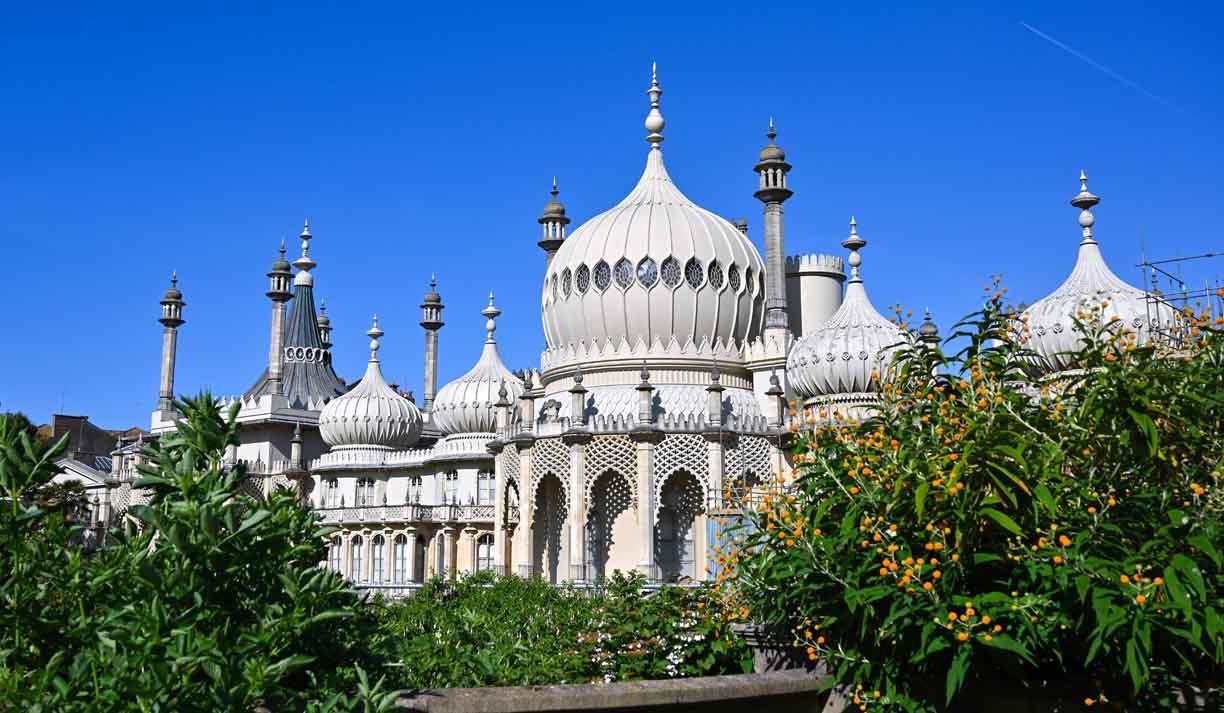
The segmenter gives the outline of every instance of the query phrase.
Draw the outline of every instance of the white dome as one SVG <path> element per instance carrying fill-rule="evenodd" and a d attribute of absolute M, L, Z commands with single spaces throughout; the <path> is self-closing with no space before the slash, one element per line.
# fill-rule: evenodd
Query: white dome
<path fill-rule="evenodd" d="M 853 271 L 842 304 L 829 320 L 795 342 L 787 358 L 787 379 L 797 396 L 804 400 L 826 397 L 871 394 L 879 391 L 881 379 L 872 379 L 872 373 L 881 374 L 889 367 L 896 349 L 906 347 L 911 343 L 911 335 L 900 327 L 877 312 L 871 303 L 859 274 L 860 257 L 856 251 L 866 243 L 857 234 L 852 220 L 852 234 L 844 244 L 852 250 L 849 261 Z"/>
<path fill-rule="evenodd" d="M 543 322 L 548 348 L 555 349 L 585 343 L 588 347 L 625 343 L 629 345 L 677 342 L 740 344 L 756 336 L 764 310 L 763 262 L 754 245 L 728 221 L 698 206 L 682 194 L 668 175 L 659 146 L 663 121 L 657 110 L 658 84 L 651 87 L 653 106 L 647 125 L 651 146 L 643 175 L 631 193 L 617 205 L 581 225 L 561 245 L 548 267 L 542 298 Z"/>
<path fill-rule="evenodd" d="M 501 311 L 494 306 L 492 293 L 488 305 L 482 313 L 487 319 L 486 327 L 488 334 L 479 360 L 469 372 L 442 387 L 434 401 L 432 414 L 433 422 L 444 435 L 464 433 L 495 433 L 497 425 L 496 405 L 501 398 L 499 393 L 504 385 L 513 410 L 524 388 L 520 378 L 511 372 L 502 362 L 494 336 L 496 318 Z"/>
<path fill-rule="evenodd" d="M 1075 266 L 1071 274 L 1054 292 L 1030 306 L 1023 314 L 1028 319 L 1029 345 L 1044 362 L 1042 366 L 1054 372 L 1073 367 L 1075 353 L 1083 348 L 1082 336 L 1075 323 L 1076 319 L 1085 321 L 1084 313 L 1102 322 L 1117 322 L 1137 333 L 1140 343 L 1148 343 L 1154 330 L 1170 330 L 1176 319 L 1176 310 L 1165 302 L 1149 298 L 1143 291 L 1130 285 L 1115 275 L 1105 262 L 1099 246 L 1092 236 L 1092 227 L 1095 221 L 1090 209 L 1100 201 L 1086 189 L 1086 178 L 1081 174 L 1081 191 L 1071 203 L 1082 210 L 1079 219 L 1083 234 Z M 1106 305 L 1094 313 L 1092 308 Z"/>
<path fill-rule="evenodd" d="M 318 423 L 321 436 L 326 443 L 334 448 L 379 446 L 388 448 L 407 447 L 415 444 L 421 433 L 423 423 L 422 416 L 417 407 L 389 386 L 382 375 L 377 354 L 379 337 L 383 335 L 375 316 L 374 325 L 368 333 L 371 338 L 371 356 L 365 373 L 359 384 L 346 393 L 331 400 L 321 411 Z"/>

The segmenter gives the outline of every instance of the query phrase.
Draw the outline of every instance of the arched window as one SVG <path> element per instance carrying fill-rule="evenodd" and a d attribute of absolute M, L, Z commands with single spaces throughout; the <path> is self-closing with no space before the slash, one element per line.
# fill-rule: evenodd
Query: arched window
<path fill-rule="evenodd" d="M 700 288 L 704 280 L 704 272 L 700 263 L 694 257 L 686 263 L 684 270 L 685 278 L 689 285 L 694 289 Z"/>
<path fill-rule="evenodd" d="M 611 269 L 605 261 L 601 260 L 595 265 L 593 277 L 596 288 L 602 291 L 606 290 L 611 284 Z"/>
<path fill-rule="evenodd" d="M 658 268 L 655 261 L 648 257 L 639 262 L 637 269 L 637 277 L 639 282 L 643 287 L 648 288 L 652 287 L 658 280 Z"/>
<path fill-rule="evenodd" d="M 492 534 L 483 534 L 478 537 L 477 542 L 477 554 L 476 571 L 488 571 L 493 569 L 493 541 L 494 539 Z"/>
<path fill-rule="evenodd" d="M 493 505 L 495 502 L 495 482 L 494 473 L 483 471 L 477 475 L 477 504 L 482 505 Z"/>
<path fill-rule="evenodd" d="M 457 471 L 451 471 L 445 474 L 443 484 L 443 501 L 447 504 L 454 504 L 458 502 L 458 475 Z"/>
<path fill-rule="evenodd" d="M 566 268 L 562 273 L 562 292 L 564 297 L 567 298 L 570 296 L 572 288 L 572 274 L 569 268 Z"/>
<path fill-rule="evenodd" d="M 339 485 L 338 480 L 334 479 L 328 479 L 323 482 L 323 507 L 328 508 L 333 508 L 338 506 L 339 502 Z"/>
<path fill-rule="evenodd" d="M 372 541 L 372 569 L 370 578 L 372 582 L 379 583 L 383 581 L 385 561 L 385 538 L 381 535 L 376 535 Z"/>
<path fill-rule="evenodd" d="M 717 290 L 722 289 L 724 282 L 724 273 L 721 264 L 717 259 L 710 263 L 707 274 L 710 285 Z"/>
<path fill-rule="evenodd" d="M 621 258 L 615 265 L 614 273 L 616 282 L 621 289 L 626 289 L 634 282 L 634 269 L 631 263 L 625 258 Z"/>
<path fill-rule="evenodd" d="M 402 534 L 396 536 L 393 542 L 393 568 L 392 581 L 397 584 L 401 584 L 408 581 L 407 561 L 407 549 L 408 545 L 407 538 Z"/>
<path fill-rule="evenodd" d="M 680 284 L 682 280 L 682 271 L 679 262 L 673 257 L 667 257 L 663 262 L 661 266 L 661 274 L 663 282 L 668 288 L 674 288 Z"/>
<path fill-rule="evenodd" d="M 375 490 L 374 481 L 371 479 L 359 479 L 356 483 L 356 505 L 359 507 L 369 507 L 375 504 L 374 492 Z"/>
<path fill-rule="evenodd" d="M 419 475 L 409 477 L 406 498 L 406 503 L 419 504 L 421 499 L 422 479 Z"/>
<path fill-rule="evenodd" d="M 584 293 L 588 290 L 590 282 L 590 269 L 585 265 L 580 265 L 575 274 L 575 287 L 579 293 Z"/>
<path fill-rule="evenodd" d="M 360 582 L 365 581 L 365 575 L 363 565 L 363 556 L 364 542 L 362 537 L 358 535 L 350 539 L 350 574 L 349 579 L 354 582 Z"/>
<path fill-rule="evenodd" d="M 728 267 L 727 274 L 728 285 L 734 292 L 739 292 L 741 285 L 740 273 L 737 265 L 733 264 Z"/>
<path fill-rule="evenodd" d="M 329 566 L 331 570 L 339 574 L 343 574 L 342 569 L 342 539 L 338 536 L 334 536 L 331 541 L 328 554 L 329 558 Z"/>

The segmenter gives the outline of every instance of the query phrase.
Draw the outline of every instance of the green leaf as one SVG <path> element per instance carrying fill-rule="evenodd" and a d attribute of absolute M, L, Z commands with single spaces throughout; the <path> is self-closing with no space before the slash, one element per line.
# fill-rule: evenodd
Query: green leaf
<path fill-rule="evenodd" d="M 1132 408 L 1127 408 L 1127 412 L 1140 430 L 1147 437 L 1147 447 L 1149 455 L 1154 455 L 1159 449 L 1159 433 L 1155 424 L 1151 418 L 1145 414 L 1140 413 Z"/>
<path fill-rule="evenodd" d="M 915 491 L 915 506 L 916 516 L 920 521 L 923 517 L 925 502 L 929 492 L 930 486 L 928 482 L 924 481 L 918 485 Z"/>
<path fill-rule="evenodd" d="M 967 644 L 960 646 L 948 670 L 946 678 L 946 700 L 945 705 L 950 703 L 963 684 L 969 670 L 971 661 L 971 645 Z"/>
<path fill-rule="evenodd" d="M 1054 498 L 1050 490 L 1045 484 L 1040 483 L 1034 487 L 1034 491 L 1038 500 L 1045 508 L 1050 516 L 1056 516 L 1056 506 Z"/>
<path fill-rule="evenodd" d="M 1189 538 L 1188 542 L 1209 557 L 1218 568 L 1222 566 L 1221 555 L 1219 551 L 1212 543 L 1210 539 L 1202 535 L 1196 535 Z"/>
<path fill-rule="evenodd" d="M 1009 516 L 993 508 L 988 507 L 979 509 L 979 515 L 989 518 L 1008 531 L 1017 536 L 1022 536 L 1022 531 L 1019 525 Z"/>

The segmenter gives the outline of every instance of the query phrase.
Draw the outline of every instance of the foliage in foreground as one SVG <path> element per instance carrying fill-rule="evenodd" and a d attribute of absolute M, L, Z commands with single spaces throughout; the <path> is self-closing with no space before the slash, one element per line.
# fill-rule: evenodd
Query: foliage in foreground
<path fill-rule="evenodd" d="M 387 707 L 392 699 L 368 679 L 362 667 L 377 663 L 361 644 L 375 620 L 338 576 L 316 566 L 325 552 L 317 520 L 284 491 L 262 502 L 240 494 L 242 470 L 221 465 L 226 446 L 237 441 L 233 410 L 224 418 L 216 401 L 206 396 L 179 404 L 185 416 L 177 431 L 152 448 L 137 485 L 153 492 L 149 504 L 130 508 L 131 527 L 112 544 L 89 554 L 73 544 L 74 524 L 61 510 L 43 508 L 37 496 L 57 470 L 54 463 L 65 443 L 41 449 L 14 423 L 0 416 L 0 683 L 0 708 L 27 711 L 250 711 L 259 705 L 275 711 L 372 711 Z"/>
<path fill-rule="evenodd" d="M 1088 340 L 1078 372 L 1051 383 L 1033 375 L 1033 354 L 1024 348 L 1027 326 L 1001 304 L 1001 290 L 953 336 L 969 344 L 954 357 L 919 348 L 899 360 L 877 417 L 860 424 L 809 412 L 796 449 L 797 480 L 776 486 L 728 559 L 737 594 L 758 618 L 788 631 L 809 658 L 827 665 L 861 710 L 985 710 L 1007 695 L 1046 697 L 1072 709 L 1172 710 L 1195 691 L 1220 688 L 1224 666 L 1224 339 L 1210 315 L 1183 315 L 1178 349 L 1145 347 L 1118 322 L 1105 322 L 1089 305 L 1081 316 Z"/>
<path fill-rule="evenodd" d="M 719 616 L 711 589 L 669 586 L 644 594 L 642 576 L 615 574 L 598 593 L 554 587 L 539 579 L 497 578 L 483 572 L 453 585 L 436 580 L 410 600 L 387 606 L 382 612 L 384 633 L 393 649 L 392 658 L 404 662 L 397 683 L 410 688 L 453 686 L 525 685 L 661 678 L 739 673 L 751 669 L 748 651 Z"/>

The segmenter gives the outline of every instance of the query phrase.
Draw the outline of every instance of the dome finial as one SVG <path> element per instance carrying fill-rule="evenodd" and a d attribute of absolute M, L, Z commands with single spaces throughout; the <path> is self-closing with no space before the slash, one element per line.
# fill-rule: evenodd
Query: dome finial
<path fill-rule="evenodd" d="M 853 215 L 850 220 L 850 233 L 846 240 L 842 242 L 843 247 L 847 248 L 850 252 L 848 262 L 852 268 L 851 273 L 850 282 L 861 282 L 860 267 L 862 260 L 861 256 L 858 252 L 868 243 L 857 233 L 857 223 L 856 219 Z"/>
<path fill-rule="evenodd" d="M 663 92 L 657 78 L 657 64 L 652 61 L 652 75 L 651 86 L 647 92 L 650 99 L 650 111 L 645 121 L 645 127 L 649 133 L 646 139 L 651 144 L 653 149 L 659 149 L 663 138 L 662 132 L 665 126 L 665 121 L 659 109 L 660 105 L 660 98 Z"/>
<path fill-rule="evenodd" d="M 371 339 L 369 347 L 371 351 L 370 361 L 378 361 L 377 353 L 380 348 L 379 340 L 385 333 L 380 329 L 377 314 L 373 315 L 373 323 L 371 329 L 366 332 Z"/>
<path fill-rule="evenodd" d="M 1088 191 L 1086 173 L 1081 169 L 1080 176 L 1081 190 L 1070 202 L 1072 206 L 1081 209 L 1078 221 L 1082 229 L 1082 243 L 1095 243 L 1093 236 L 1093 226 L 1096 219 L 1090 210 L 1100 202 L 1100 198 Z"/>
<path fill-rule="evenodd" d="M 487 318 L 486 328 L 488 335 L 486 339 L 486 344 L 492 344 L 496 341 L 494 335 L 496 328 L 495 320 L 502 312 L 494 303 L 494 294 L 491 290 L 489 294 L 489 301 L 488 306 L 480 313 Z"/>
<path fill-rule="evenodd" d="M 309 220 L 305 219 L 303 229 L 299 236 L 301 243 L 301 256 L 292 263 L 301 271 L 295 279 L 295 285 L 312 285 L 312 279 L 309 273 L 317 264 L 309 255 L 309 247 L 310 241 L 313 237 L 309 225 Z"/>
<path fill-rule="evenodd" d="M 774 118 L 770 115 L 767 134 L 771 145 L 773 144 L 777 134 L 775 126 Z"/>

